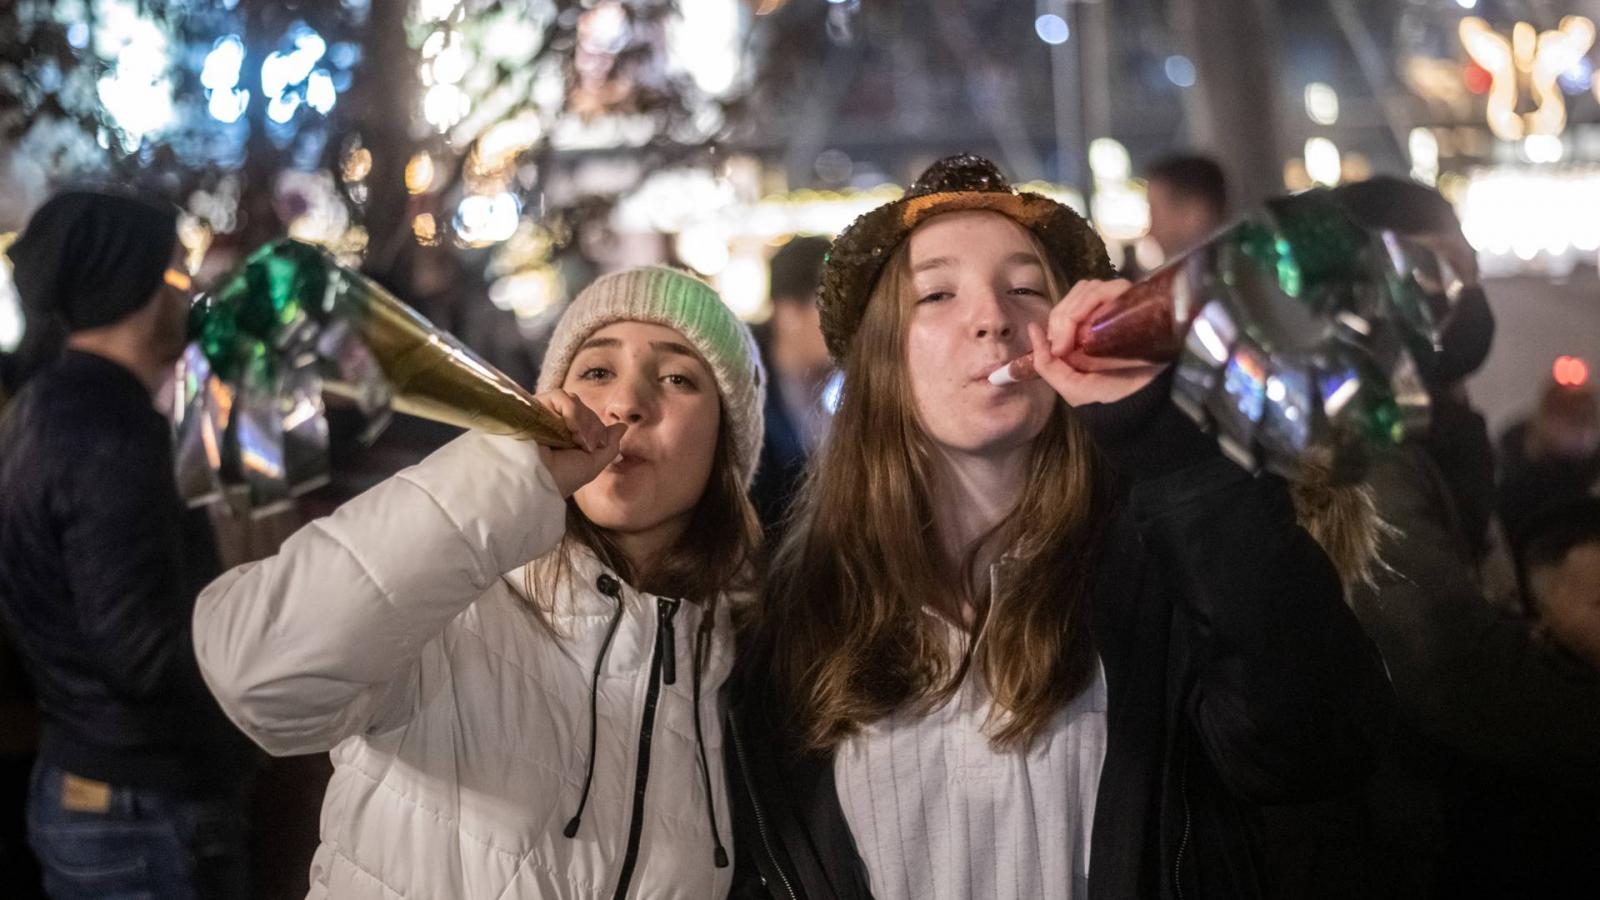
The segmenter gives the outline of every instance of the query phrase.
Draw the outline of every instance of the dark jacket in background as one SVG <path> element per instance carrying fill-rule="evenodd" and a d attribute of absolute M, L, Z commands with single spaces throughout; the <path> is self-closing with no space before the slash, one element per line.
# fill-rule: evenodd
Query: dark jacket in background
<path fill-rule="evenodd" d="M 1391 529 L 1383 538 L 1376 588 L 1356 590 L 1353 609 L 1384 655 L 1397 696 L 1401 719 L 1384 751 L 1379 773 L 1363 791 L 1339 800 L 1307 807 L 1268 810 L 1273 881 L 1284 898 L 1577 897 L 1600 897 L 1600 851 L 1579 849 L 1575 842 L 1600 839 L 1600 680 L 1578 671 L 1532 635 L 1528 622 L 1508 617 L 1489 604 L 1478 581 L 1471 546 L 1476 520 L 1461 514 L 1451 484 L 1426 446 L 1412 442 L 1378 457 L 1369 475 L 1382 518 Z"/>
<path fill-rule="evenodd" d="M 1286 484 L 1274 477 L 1252 477 L 1232 463 L 1166 400 L 1169 382 L 1164 378 L 1122 402 L 1081 408 L 1078 413 L 1129 486 L 1106 536 L 1092 593 L 1095 637 L 1108 685 L 1108 743 L 1093 826 L 1089 889 L 1092 900 L 1175 898 L 1244 900 L 1263 896 L 1258 823 L 1261 804 L 1305 800 L 1350 790 L 1371 774 L 1393 701 L 1378 654 L 1343 601 L 1340 581 L 1325 554 L 1298 524 Z M 792 727 L 762 676 L 760 661 L 747 657 L 734 697 L 727 747 L 738 861 L 735 896 L 853 900 L 869 897 L 868 880 L 838 801 L 831 756 L 787 754 Z"/>
<path fill-rule="evenodd" d="M 135 375 L 107 359 L 71 350 L 31 380 L 0 417 L 0 614 L 32 682 L 45 719 L 40 760 L 86 778 L 120 785 L 184 791 L 235 781 L 247 771 L 254 752 L 218 709 L 199 676 L 190 636 L 190 617 L 198 591 L 218 570 L 205 516 L 185 511 L 174 482 L 170 428 Z"/>
<path fill-rule="evenodd" d="M 771 334 L 769 326 L 755 328 L 755 334 L 769 380 L 764 402 L 764 440 L 750 495 L 765 531 L 765 544 L 769 552 L 775 549 L 783 531 L 782 526 L 795 492 L 799 485 L 808 457 L 803 441 L 780 394 L 781 388 L 770 350 Z"/>

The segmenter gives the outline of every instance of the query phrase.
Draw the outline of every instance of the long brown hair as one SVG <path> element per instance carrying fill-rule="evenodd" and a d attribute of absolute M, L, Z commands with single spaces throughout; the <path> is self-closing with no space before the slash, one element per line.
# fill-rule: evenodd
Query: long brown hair
<path fill-rule="evenodd" d="M 705 490 L 691 512 L 689 522 L 676 542 L 640 567 L 626 557 L 611 531 L 590 521 L 572 497 L 566 500 L 566 531 L 558 550 L 525 567 L 525 592 L 540 621 L 549 628 L 555 590 L 536 590 L 539 585 L 551 588 L 571 577 L 572 554 L 580 547 L 593 552 L 603 564 L 636 589 L 661 596 L 679 598 L 702 604 L 713 611 L 721 594 L 752 590 L 762 531 L 736 462 L 738 450 L 726 415 L 721 416 L 712 463 Z"/>
<path fill-rule="evenodd" d="M 748 657 L 766 670 L 780 708 L 798 724 L 798 750 L 825 750 L 872 722 L 899 710 L 929 711 L 947 701 L 970 671 L 978 673 L 994 702 L 989 734 L 998 748 L 1025 747 L 1044 732 L 1054 714 L 1087 686 L 1094 673 L 1095 655 L 1090 627 L 1089 578 L 1109 497 L 1090 437 L 1059 402 L 1033 445 L 1020 503 L 967 557 L 957 573 L 943 557 L 931 499 L 931 445 L 912 408 L 905 340 L 913 296 L 905 241 L 878 280 L 858 332 L 843 363 L 844 385 L 830 436 L 812 462 L 786 537 L 776 556 Z M 952 658 L 945 625 L 923 611 L 955 591 L 972 592 L 974 562 L 985 547 L 1004 551 L 994 594 L 957 595 L 978 610 L 967 632 L 966 651 Z M 1048 296 L 1061 297 L 1067 281 L 1036 240 L 1033 249 L 1046 264 Z"/>

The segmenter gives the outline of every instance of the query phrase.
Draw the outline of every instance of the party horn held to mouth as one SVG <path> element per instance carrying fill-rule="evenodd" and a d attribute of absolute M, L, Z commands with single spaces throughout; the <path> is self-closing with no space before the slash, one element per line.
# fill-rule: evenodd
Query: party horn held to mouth
<path fill-rule="evenodd" d="M 1151 274 L 1109 302 L 1106 309 L 1092 321 L 1079 326 L 1077 347 L 1085 356 L 1124 359 L 1163 365 L 1176 359 L 1181 346 L 1178 326 L 1189 323 L 1175 321 L 1175 290 L 1184 259 L 1181 258 Z M 1038 376 L 1031 353 L 1012 360 L 990 374 L 987 381 L 996 386 L 1018 383 Z"/>

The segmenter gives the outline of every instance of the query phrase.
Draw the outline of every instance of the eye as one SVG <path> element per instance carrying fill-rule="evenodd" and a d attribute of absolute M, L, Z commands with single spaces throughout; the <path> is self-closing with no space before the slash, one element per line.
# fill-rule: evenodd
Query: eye
<path fill-rule="evenodd" d="M 698 389 L 696 382 L 688 375 L 677 373 L 665 374 L 662 380 L 673 386 L 694 390 Z"/>
<path fill-rule="evenodd" d="M 600 366 L 595 366 L 584 369 L 578 376 L 580 381 L 598 381 L 606 379 L 612 375 L 610 370 Z"/>
<path fill-rule="evenodd" d="M 1023 296 L 1045 297 L 1045 293 L 1040 289 L 1026 286 L 1021 286 L 1011 289 L 1010 293 L 1014 295 Z"/>
<path fill-rule="evenodd" d="M 954 296 L 953 292 L 945 291 L 933 291 L 919 298 L 918 303 L 936 302 L 948 299 Z"/>

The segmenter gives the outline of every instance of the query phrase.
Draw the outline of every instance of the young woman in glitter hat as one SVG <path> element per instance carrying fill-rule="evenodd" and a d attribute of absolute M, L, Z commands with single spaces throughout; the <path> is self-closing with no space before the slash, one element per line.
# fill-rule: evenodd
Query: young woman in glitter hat
<path fill-rule="evenodd" d="M 1071 210 L 1042 196 L 1015 192 L 990 162 L 969 155 L 937 162 L 902 199 L 866 214 L 840 236 L 828 258 L 820 304 L 829 349 L 845 375 L 831 436 L 815 458 L 736 673 L 731 750 L 740 889 L 781 898 L 1241 898 L 1259 894 L 1253 820 L 1257 806 L 1346 790 L 1369 774 L 1391 702 L 1381 661 L 1343 601 L 1340 573 L 1298 522 L 1287 484 L 1241 470 L 1169 402 L 1170 377 L 1159 368 L 1089 358 L 1075 352 L 1076 329 L 1122 291 L 1093 230 Z M 1040 379 L 996 386 L 988 375 L 1031 350 Z"/>

